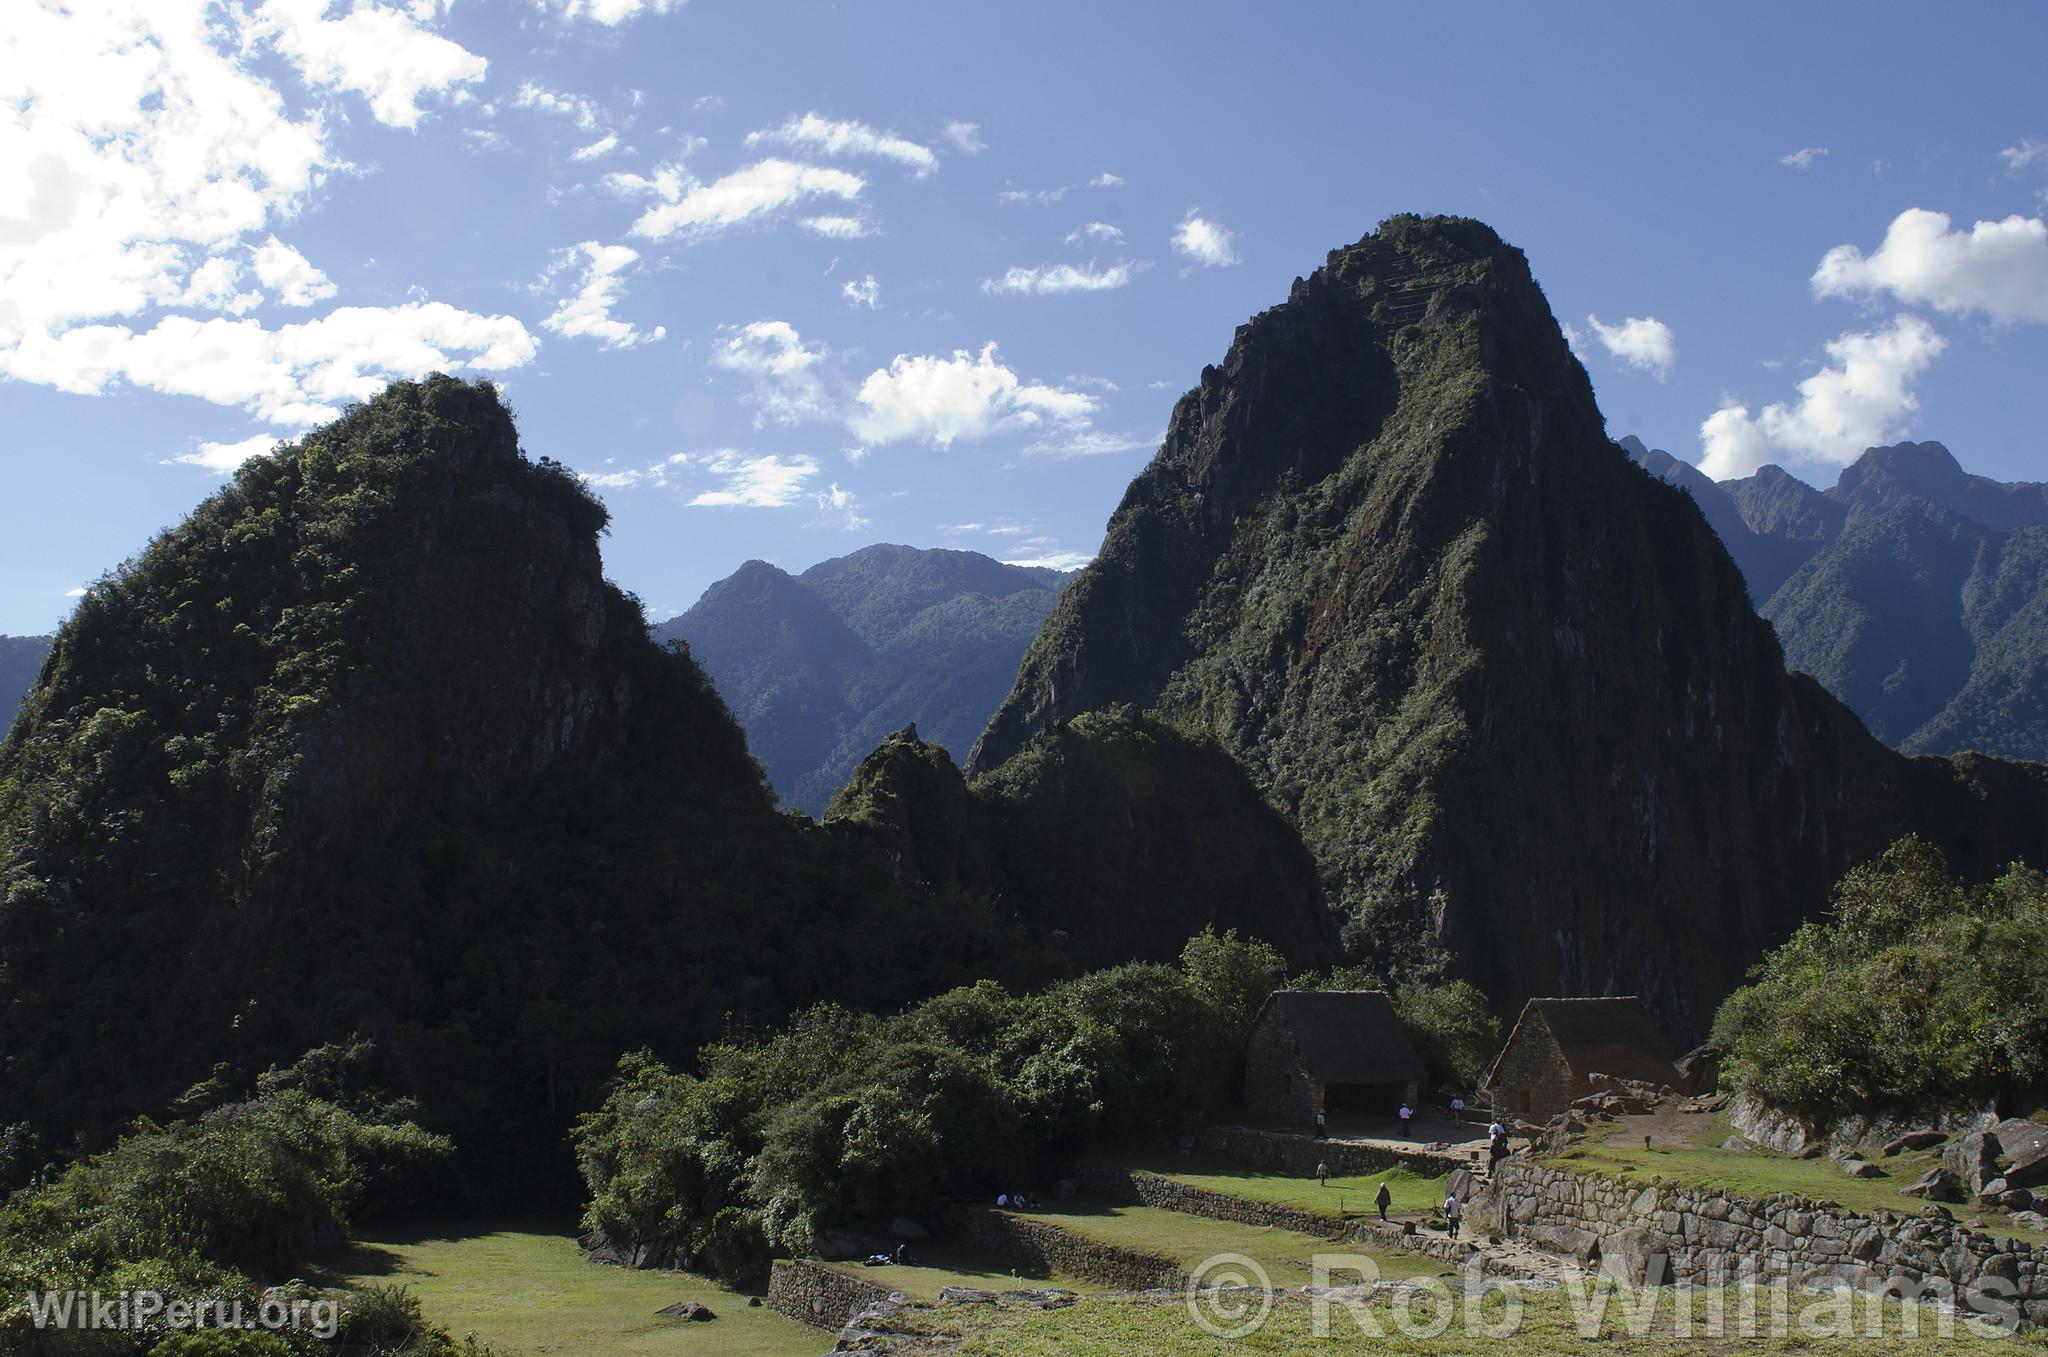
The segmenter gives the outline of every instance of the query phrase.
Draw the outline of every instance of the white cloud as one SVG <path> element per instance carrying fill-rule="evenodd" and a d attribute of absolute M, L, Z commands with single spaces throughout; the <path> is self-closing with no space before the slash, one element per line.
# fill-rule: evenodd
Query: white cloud
<path fill-rule="evenodd" d="M 538 343 L 514 317 L 478 315 L 436 301 L 394 307 L 337 309 L 315 320 L 271 330 L 252 319 L 197 321 L 182 315 L 169 315 L 141 334 L 117 325 L 76 326 L 58 335 L 31 334 L 10 351 L 0 352 L 0 372 L 74 393 L 95 394 L 118 382 L 246 409 L 274 424 L 296 427 L 336 417 L 338 401 L 367 399 L 393 379 L 418 377 L 432 371 L 498 371 L 522 366 L 533 358 Z"/>
<path fill-rule="evenodd" d="M 1675 345 L 1673 333 L 1667 325 L 1653 317 L 1628 317 L 1619 325 L 1604 324 L 1594 315 L 1588 314 L 1588 323 L 1604 348 L 1627 367 L 1651 373 L 1660 381 L 1667 379 L 1675 360 Z M 1576 344 L 1577 336 L 1567 336 Z"/>
<path fill-rule="evenodd" d="M 1078 569 L 1095 559 L 1093 554 L 1061 550 L 1047 550 L 1038 555 L 1003 560 L 1003 564 L 1025 568 L 1046 568 L 1064 572 Z"/>
<path fill-rule="evenodd" d="M 801 224 L 807 229 L 823 237 L 835 239 L 860 239 L 872 234 L 868 223 L 861 218 L 841 215 L 824 215 L 804 218 Z"/>
<path fill-rule="evenodd" d="M 870 272 L 861 280 L 849 280 L 842 285 L 842 296 L 850 304 L 875 309 L 879 304 L 879 285 L 874 275 Z"/>
<path fill-rule="evenodd" d="M 965 154 L 978 154 L 986 149 L 986 142 L 981 135 L 981 124 L 955 120 L 948 123 L 942 133 L 948 141 Z"/>
<path fill-rule="evenodd" d="M 996 345 L 990 341 L 977 355 L 958 349 L 950 357 L 897 355 L 888 366 L 870 373 L 857 392 L 858 406 L 850 421 L 857 435 L 873 444 L 915 439 L 946 448 L 958 439 L 974 440 L 1013 429 L 1035 429 L 1059 422 L 1083 423 L 1097 408 L 1093 396 L 1026 382 L 996 359 Z"/>
<path fill-rule="evenodd" d="M 221 474 L 232 472 L 251 457 L 270 453 L 278 446 L 279 440 L 274 434 L 259 434 L 236 442 L 200 442 L 197 451 L 169 459 L 175 463 L 193 465 Z"/>
<path fill-rule="evenodd" d="M 982 279 L 982 290 L 993 295 L 1035 295 L 1116 289 L 1128 285 L 1133 273 L 1133 265 L 1122 262 L 1098 271 L 1093 265 L 1079 267 L 1063 263 L 1030 268 L 1012 267 L 999 279 Z"/>
<path fill-rule="evenodd" d="M 895 160 L 912 168 L 919 178 L 938 168 L 938 157 L 927 147 L 889 133 L 880 132 L 864 123 L 852 120 L 829 120 L 814 112 L 792 118 L 780 127 L 753 132 L 744 139 L 749 147 L 759 144 L 783 145 L 827 155 L 869 155 Z"/>
<path fill-rule="evenodd" d="M 1236 233 L 1199 215 L 1197 211 L 1191 210 L 1176 230 L 1172 238 L 1174 249 L 1198 266 L 1227 266 L 1237 264 L 1241 258 L 1235 247 Z"/>
<path fill-rule="evenodd" d="M 1828 250 L 1811 279 L 1815 296 L 1868 296 L 1886 292 L 1908 304 L 1927 304 L 1950 314 L 1979 310 L 1997 321 L 2048 323 L 2048 222 L 2015 214 L 2001 221 L 1978 221 L 1968 232 L 1953 230 L 1947 214 L 1916 208 L 1902 212 L 1891 224 L 1879 249 L 1867 257 L 1852 243 Z"/>
<path fill-rule="evenodd" d="M 52 334 L 79 320 L 133 315 L 153 305 L 174 305 L 193 287 L 189 275 L 277 216 L 291 213 L 334 164 L 318 117 L 294 120 L 275 88 L 246 68 L 235 34 L 216 32 L 201 0 L 162 0 L 128 8 L 15 4 L 0 28 L 0 232 L 0 356 L 32 334 Z"/>
<path fill-rule="evenodd" d="M 795 503 L 803 494 L 803 483 L 819 471 L 816 461 L 806 456 L 795 456 L 786 460 L 778 454 L 748 456 L 729 449 L 706 454 L 686 455 L 682 460 L 701 467 L 724 480 L 721 488 L 697 493 L 689 502 L 692 506 L 779 508 Z"/>
<path fill-rule="evenodd" d="M 2028 138 L 1999 152 L 2000 157 L 2005 160 L 2009 172 L 2018 172 L 2039 159 L 2048 159 L 2048 144 Z"/>
<path fill-rule="evenodd" d="M 240 315 L 260 304 L 263 298 L 260 292 L 241 292 L 237 289 L 242 270 L 236 261 L 226 255 L 217 255 L 209 258 L 189 274 L 185 289 L 175 302 L 181 306 L 225 312 Z"/>
<path fill-rule="evenodd" d="M 366 97 L 377 120 L 393 127 L 413 128 L 420 120 L 419 98 L 427 94 L 464 97 L 463 86 L 483 80 L 487 67 L 486 59 L 423 27 L 419 21 L 439 12 L 435 0 L 416 0 L 407 8 L 354 0 L 337 19 L 325 17 L 338 0 L 263 0 L 254 13 L 254 34 L 270 38 L 310 86 L 354 91 Z"/>
<path fill-rule="evenodd" d="M 601 158 L 617 148 L 619 140 L 616 134 L 608 133 L 602 137 L 572 152 L 571 159 L 580 162 L 587 162 Z"/>
<path fill-rule="evenodd" d="M 1119 187 L 1125 183 L 1124 178 L 1113 173 L 1105 172 L 1099 174 L 1089 181 L 1088 187 L 1101 189 Z"/>
<path fill-rule="evenodd" d="M 1791 461 L 1846 466 L 1868 448 L 1892 441 L 1903 431 L 1903 418 L 1919 408 L 1909 384 L 1943 351 L 1947 342 L 1922 318 L 1901 313 L 1885 331 L 1846 333 L 1826 345 L 1831 364 L 1799 383 L 1796 402 L 1770 404 L 1753 418 L 1747 406 L 1731 401 L 1701 424 L 1702 470 L 1716 479 L 1744 476 L 1781 456 Z"/>
<path fill-rule="evenodd" d="M 687 0 L 553 0 L 552 8 L 566 19 L 591 21 L 607 26 L 615 26 L 644 14 L 665 14 L 681 7 Z"/>
<path fill-rule="evenodd" d="M 88 590 L 83 586 L 76 586 L 65 591 L 65 597 L 70 598 L 79 598 L 84 596 Z"/>
<path fill-rule="evenodd" d="M 658 325 L 650 331 L 637 330 L 631 323 L 612 317 L 611 308 L 623 298 L 622 272 L 638 260 L 639 252 L 622 245 L 601 245 L 594 239 L 565 250 L 556 270 L 573 262 L 579 254 L 584 262 L 580 286 L 574 294 L 562 299 L 553 313 L 542 322 L 544 328 L 567 337 L 591 337 L 599 339 L 607 349 L 623 348 L 661 340 L 666 329 Z"/>
<path fill-rule="evenodd" d="M 772 158 L 744 167 L 708 185 L 689 180 L 678 198 L 650 208 L 631 226 L 632 235 L 661 240 L 681 232 L 702 234 L 714 232 L 814 196 L 834 196 L 850 201 L 858 198 L 866 183 L 860 176 L 840 170 L 807 165 Z"/>
<path fill-rule="evenodd" d="M 260 282 L 275 292 L 282 305 L 304 307 L 335 296 L 337 288 L 320 269 L 313 265 L 295 248 L 281 241 L 273 234 L 253 251 L 254 270 Z"/>
<path fill-rule="evenodd" d="M 859 512 L 857 498 L 852 492 L 845 490 L 835 482 L 827 490 L 816 495 L 816 503 L 822 511 L 837 517 L 842 531 L 857 532 L 869 526 L 870 520 Z"/>
<path fill-rule="evenodd" d="M 1022 450 L 1027 455 L 1063 459 L 1109 455 L 1156 448 L 1159 440 L 1124 434 L 1117 434 L 1091 429 L 1057 430 L 1054 436 L 1031 443 Z"/>
<path fill-rule="evenodd" d="M 1827 147 L 1805 147 L 1780 157 L 1777 163 L 1781 166 L 1794 168 L 1803 171 L 1809 168 L 1817 159 L 1830 155 Z"/>
<path fill-rule="evenodd" d="M 555 90 L 530 80 L 523 83 L 516 92 L 512 101 L 514 107 L 535 110 L 568 119 L 583 131 L 594 131 L 602 121 L 602 111 L 595 101 L 583 96 Z"/>
<path fill-rule="evenodd" d="M 1071 186 L 1062 186 L 1053 189 L 1036 191 L 1016 190 L 1005 190 L 998 193 L 999 202 L 1010 204 L 1033 202 L 1044 204 L 1057 203 L 1071 191 Z"/>
<path fill-rule="evenodd" d="M 708 359 L 713 366 L 750 377 L 762 418 L 785 424 L 829 417 L 833 414 L 823 375 L 824 348 L 805 346 L 798 331 L 786 321 L 774 320 L 721 329 L 724 338 Z"/>
<path fill-rule="evenodd" d="M 1120 242 L 1125 238 L 1124 231 L 1113 225 L 1097 221 L 1091 221 L 1077 228 L 1066 237 L 1066 243 L 1075 244 L 1091 241 L 1110 243 Z"/>

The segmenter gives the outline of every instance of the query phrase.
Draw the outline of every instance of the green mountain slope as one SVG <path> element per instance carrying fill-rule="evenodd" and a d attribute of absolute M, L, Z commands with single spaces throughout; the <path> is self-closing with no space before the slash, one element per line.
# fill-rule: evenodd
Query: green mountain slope
<path fill-rule="evenodd" d="M 1717 484 L 1668 454 L 1626 437 L 1620 443 L 1647 472 L 1687 489 L 1742 569 L 1761 614 L 1775 625 L 1791 667 L 1813 674 L 1885 741 L 1908 753 L 1955 753 L 1967 749 L 2031 760 L 2048 759 L 2041 713 L 2048 705 L 2048 625 L 2048 585 L 2038 565 L 2041 535 L 2048 530 L 2048 485 L 2002 483 L 1965 473 L 1945 446 L 1932 442 L 1869 449 L 1824 493 L 1771 465 L 1746 478 Z"/>
<path fill-rule="evenodd" d="M 29 1123 L 45 1145 L 96 1144 L 220 1070 L 223 1088 L 325 1041 L 362 1035 L 384 1052 L 393 1091 L 419 1098 L 425 1123 L 455 1135 L 476 1183 L 569 1171 L 563 1127 L 596 1101 L 621 1052 L 645 1046 L 684 1061 L 707 1039 L 761 1029 L 819 998 L 880 1011 L 983 976 L 1027 985 L 1138 955 L 1174 955 L 1185 938 L 1240 905 L 1246 878 L 1176 879 L 1170 898 L 1106 864 L 1069 882 L 1056 920 L 999 875 L 931 885 L 904 871 L 885 834 L 854 822 L 825 827 L 777 812 L 738 727 L 693 660 L 652 640 L 638 606 L 602 578 L 597 543 L 606 510 L 562 467 L 528 459 L 494 390 L 438 378 L 397 386 L 275 455 L 251 459 L 216 495 L 83 598 L 0 753 L 0 1124 Z M 1313 942 L 1326 921 L 1313 884 L 1277 882 L 1264 900 L 1279 923 Z M 1068 911 L 1143 919 L 1145 927 L 1057 937 Z M 1235 772 L 1217 751 L 1198 747 L 1171 765 L 1180 778 L 1190 758 Z M 1170 786 L 1139 751 L 1126 760 L 1133 779 Z"/>
<path fill-rule="evenodd" d="M 976 553 L 884 544 L 819 563 L 795 577 L 757 560 L 715 584 L 688 612 L 655 628 L 656 637 L 685 639 L 746 730 L 749 744 L 785 801 L 816 815 L 887 733 L 913 723 L 954 755 L 962 757 L 1015 677 L 1018 662 L 1068 577 L 1058 572 L 1006 565 Z"/>
<path fill-rule="evenodd" d="M 1913 826 L 1949 842 L 1975 872 L 2048 844 L 2043 770 L 1912 764 L 1885 749 L 1816 684 L 1787 673 L 1771 629 L 1753 613 L 1743 579 L 1689 496 L 1641 474 L 1606 436 L 1591 393 L 1521 255 L 1476 221 L 1398 217 L 1294 286 L 1286 303 L 1241 326 L 1229 352 L 1176 407 L 1164 444 L 1113 514 L 1101 554 L 1065 592 L 969 761 L 971 774 L 999 769 L 1033 737 L 1085 712 L 1128 702 L 1219 740 L 1303 836 L 1356 941 L 1419 962 L 1442 950 L 1503 1004 L 1537 993 L 1642 992 L 1678 1031 L 1701 1031 L 1722 994 L 1853 864 Z"/>

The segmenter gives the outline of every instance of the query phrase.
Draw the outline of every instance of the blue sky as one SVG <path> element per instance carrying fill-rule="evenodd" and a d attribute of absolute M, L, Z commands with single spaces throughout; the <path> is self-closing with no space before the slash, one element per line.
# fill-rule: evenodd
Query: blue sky
<path fill-rule="evenodd" d="M 1971 469 L 2005 479 L 2048 479 L 2048 113 L 2039 82 L 2048 15 L 2041 7 L 1338 4 L 799 3 L 782 0 L 258 0 L 245 4 L 24 0 L 0 41 L 0 632 L 48 630 L 80 588 L 217 487 L 223 468 L 396 377 L 437 367 L 503 382 L 530 451 L 587 474 L 614 511 L 607 570 L 665 618 L 750 556 L 797 568 L 881 539 L 1070 565 L 1089 557 L 1128 479 L 1152 452 L 1173 400 L 1294 277 L 1398 210 L 1473 214 L 1524 249 L 1591 371 L 1610 426 L 1731 475 L 1774 460 L 1823 485 L 1867 442 L 1936 436 Z"/>

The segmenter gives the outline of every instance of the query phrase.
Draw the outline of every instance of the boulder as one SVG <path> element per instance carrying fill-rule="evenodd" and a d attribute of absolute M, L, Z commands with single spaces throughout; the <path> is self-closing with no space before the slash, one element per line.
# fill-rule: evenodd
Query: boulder
<path fill-rule="evenodd" d="M 1947 1138 L 1945 1133 L 1935 1130 L 1917 1130 L 1898 1136 L 1884 1145 L 1883 1154 L 1888 1157 L 1894 1157 L 1902 1153 L 1930 1148 L 1940 1144 Z"/>
<path fill-rule="evenodd" d="M 1978 1131 L 1948 1146 L 1943 1155 L 1943 1163 L 1957 1174 L 1971 1192 L 1980 1192 L 1986 1184 L 2000 1176 L 1997 1161 L 2001 1151 L 1997 1137 L 1990 1131 Z"/>
<path fill-rule="evenodd" d="M 707 1322 L 716 1318 L 715 1313 L 708 1307 L 697 1301 L 680 1301 L 660 1309 L 655 1313 L 659 1316 L 668 1317 L 697 1322 Z"/>
<path fill-rule="evenodd" d="M 1558 1225 L 1535 1225 L 1526 1230 L 1524 1236 L 1531 1244 L 1546 1251 L 1573 1259 L 1582 1265 L 1590 1263 L 1600 1257 L 1601 1242 L 1598 1236 L 1589 1231 L 1570 1226 Z"/>
<path fill-rule="evenodd" d="M 2035 1194 L 2027 1188 L 2013 1188 L 1999 1194 L 1996 1200 L 2001 1209 L 2017 1212 L 2031 1209 L 2036 1199 Z"/>
<path fill-rule="evenodd" d="M 2028 1210 L 2014 1213 L 2012 1217 L 2012 1223 L 2032 1230 L 2048 1231 L 2048 1215 L 2038 1210 Z"/>
<path fill-rule="evenodd" d="M 1884 1170 L 1876 1164 L 1858 1159 L 1850 1159 L 1842 1163 L 1843 1171 L 1850 1177 L 1862 1179 L 1872 1179 L 1888 1176 Z"/>
<path fill-rule="evenodd" d="M 2048 1125 L 2024 1119 L 2008 1119 L 1998 1123 L 1988 1134 L 1995 1139 L 2004 1163 L 2003 1175 L 2012 1187 L 2033 1187 L 2048 1184 Z"/>
<path fill-rule="evenodd" d="M 1632 1286 L 1656 1286 L 1671 1280 L 1668 1254 L 1647 1229 L 1635 1227 L 1604 1238 L 1598 1243 L 1601 1270 L 1617 1280 Z"/>
<path fill-rule="evenodd" d="M 1966 1199 L 1963 1183 L 1955 1172 L 1945 1167 L 1938 1166 L 1931 1169 L 1914 1183 L 1902 1190 L 1904 1195 L 1919 1197 L 1932 1202 L 1960 1203 Z"/>
<path fill-rule="evenodd" d="M 1753 1148 L 1749 1141 L 1738 1135 L 1731 1135 L 1724 1140 L 1721 1147 L 1725 1150 L 1736 1152 L 1750 1152 Z"/>
<path fill-rule="evenodd" d="M 1983 1184 L 1978 1190 L 1977 1195 L 1982 1200 L 1994 1202 L 2010 1190 L 2012 1185 L 2003 1177 L 1997 1177 Z"/>

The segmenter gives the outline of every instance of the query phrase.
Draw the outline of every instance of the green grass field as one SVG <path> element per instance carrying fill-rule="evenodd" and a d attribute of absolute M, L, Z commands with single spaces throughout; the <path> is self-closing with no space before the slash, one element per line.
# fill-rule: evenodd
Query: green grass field
<path fill-rule="evenodd" d="M 996 1291 L 1024 1288 L 1060 1287 L 1086 1293 L 1102 1290 L 1099 1285 L 1075 1279 L 994 1269 L 982 1266 L 980 1260 L 968 1258 L 936 1245 L 915 1252 L 916 1264 L 912 1266 L 865 1267 L 858 1262 L 834 1262 L 826 1265 L 897 1292 L 928 1299 L 935 1298 L 943 1287 L 967 1287 Z"/>
<path fill-rule="evenodd" d="M 1396 1250 L 1372 1251 L 1288 1231 L 1214 1220 L 1151 1207 L 1063 1203 L 1056 1209 L 1027 1212 L 1025 1218 L 1047 1222 L 1080 1236 L 1169 1259 L 1192 1273 L 1206 1260 L 1222 1254 L 1239 1253 L 1261 1264 L 1275 1287 L 1301 1287 L 1313 1281 L 1312 1256 L 1318 1253 L 1367 1253 L 1380 1268 L 1380 1276 L 1391 1279 L 1452 1275 L 1451 1270 L 1433 1259 Z"/>
<path fill-rule="evenodd" d="M 1219 1335 L 1198 1325 L 1196 1312 L 1226 1323 L 1256 1318 L 1256 1311 L 1191 1311 L 1185 1302 L 1098 1296 L 1063 1310 L 1042 1313 L 1004 1307 L 935 1307 L 898 1317 L 928 1333 L 962 1337 L 960 1357 L 1131 1357 L 1135 1354 L 1171 1354 L 1175 1357 L 1321 1357 L 1725 1357 L 1754 1353 L 1886 1357 L 1925 1354 L 1947 1357 L 2039 1357 L 2047 1349 L 2038 1335 L 2015 1338 L 1985 1335 L 1951 1319 L 1944 1337 L 1938 1315 L 1916 1312 L 1917 1336 L 1908 1336 L 1903 1308 L 1861 1297 L 1849 1303 L 1806 1295 L 1787 1296 L 1781 1328 L 1768 1301 L 1755 1307 L 1756 1328 L 1743 1330 L 1741 1302 L 1726 1295 L 1690 1297 L 1689 1333 L 1679 1336 L 1674 1291 L 1612 1294 L 1604 1308 L 1586 1297 L 1554 1292 L 1521 1296 L 1519 1314 L 1511 1316 L 1501 1295 L 1490 1296 L 1475 1312 L 1466 1301 L 1442 1311 L 1426 1301 L 1405 1306 L 1386 1296 L 1360 1303 L 1356 1313 L 1334 1302 L 1324 1308 L 1319 1332 L 1316 1307 L 1298 1294 L 1277 1298 L 1263 1324 L 1242 1335 Z M 1428 1330 L 1439 1315 L 1446 1326 L 1437 1334 Z M 1644 1308 L 1644 1296 L 1656 1296 L 1656 1310 Z M 1723 1323 L 1712 1327 L 1717 1304 Z M 1225 1297 L 1233 1306 L 1246 1298 Z"/>
<path fill-rule="evenodd" d="M 567 1222 L 480 1222 L 464 1221 L 400 1230 L 368 1230 L 322 1280 L 335 1285 L 405 1285 L 420 1299 L 427 1318 L 459 1337 L 470 1332 L 506 1357 L 654 1357 L 815 1357 L 830 1346 L 828 1336 L 690 1274 L 634 1271 L 586 1263 Z M 655 1316 L 658 1309 L 686 1298 L 708 1304 L 718 1318 L 700 1324 Z"/>
<path fill-rule="evenodd" d="M 1445 1178 L 1420 1176 L 1402 1167 L 1377 1174 L 1331 1177 L 1325 1187 L 1308 1177 L 1249 1169 L 1223 1157 L 1210 1155 L 1163 1156 L 1119 1163 L 1122 1168 L 1148 1172 L 1199 1188 L 1256 1201 L 1282 1205 L 1342 1219 L 1376 1215 L 1373 1202 L 1379 1183 L 1387 1183 L 1393 1200 L 1389 1215 L 1415 1217 L 1428 1214 L 1443 1203 Z"/>
<path fill-rule="evenodd" d="M 1802 1159 L 1765 1150 L 1734 1151 L 1722 1148 L 1722 1141 L 1736 1133 L 1724 1116 L 1716 1115 L 1703 1128 L 1692 1146 L 1674 1146 L 1659 1142 L 1648 1149 L 1613 1126 L 1595 1126 L 1585 1141 L 1549 1162 L 1568 1167 L 1642 1179 L 1657 1176 L 1686 1186 L 1718 1188 L 1753 1198 L 1789 1192 L 1864 1212 L 1882 1208 L 1911 1214 L 1923 1211 L 1928 1203 L 1901 1192 L 1939 1162 L 1938 1149 L 1873 1159 L 1888 1176 L 1874 1179 L 1850 1178 L 1829 1158 Z M 1949 1206 L 1960 1220 L 1982 1215 L 1986 1231 L 2040 1243 L 2048 1236 L 2013 1224 L 2007 1213 L 1970 1203 Z"/>

